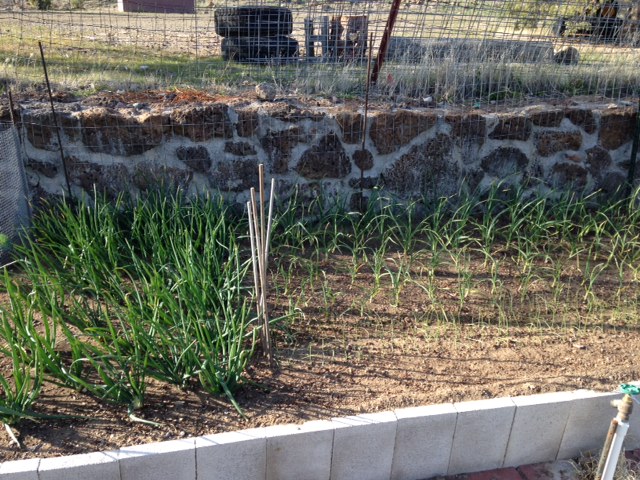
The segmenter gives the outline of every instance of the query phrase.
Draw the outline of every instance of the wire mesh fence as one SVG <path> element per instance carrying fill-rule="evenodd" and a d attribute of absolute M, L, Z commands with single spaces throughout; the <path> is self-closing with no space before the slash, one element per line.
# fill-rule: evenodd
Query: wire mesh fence
<path fill-rule="evenodd" d="M 50 4 L 51 0 L 16 0 L 4 3 L 0 15 L 2 33 L 0 77 L 24 87 L 42 82 L 38 41 L 44 44 L 53 83 L 80 90 L 124 90 L 134 88 L 163 88 L 236 89 L 269 80 L 286 92 L 345 96 L 362 94 L 372 73 L 371 94 L 383 96 L 403 96 L 453 104 L 481 101 L 523 101 L 533 97 L 555 98 L 577 95 L 601 95 L 611 99 L 633 95 L 638 91 L 637 70 L 640 63 L 640 3 L 606 0 L 447 0 L 355 1 L 345 2 L 311 1 L 244 6 L 236 2 L 196 4 L 194 0 L 123 0 L 97 3 L 86 0 L 72 0 L 67 4 Z"/>
<path fill-rule="evenodd" d="M 6 263 L 12 243 L 18 241 L 21 229 L 26 228 L 30 221 L 30 212 L 27 199 L 27 187 L 17 130 L 13 125 L 0 122 L 0 249 L 0 263 Z"/>

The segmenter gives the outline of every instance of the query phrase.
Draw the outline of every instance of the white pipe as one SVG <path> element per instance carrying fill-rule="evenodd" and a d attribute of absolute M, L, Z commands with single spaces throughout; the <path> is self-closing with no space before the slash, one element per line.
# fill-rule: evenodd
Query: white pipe
<path fill-rule="evenodd" d="M 622 420 L 619 415 L 616 417 L 618 424 L 604 468 L 601 479 L 604 480 L 613 480 L 619 457 L 621 453 L 624 439 L 629 428 L 629 423 Z"/>

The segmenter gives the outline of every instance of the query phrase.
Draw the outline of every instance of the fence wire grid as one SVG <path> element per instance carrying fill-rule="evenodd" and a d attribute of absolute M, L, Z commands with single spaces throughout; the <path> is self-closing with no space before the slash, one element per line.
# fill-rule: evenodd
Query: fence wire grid
<path fill-rule="evenodd" d="M 559 98 L 580 95 L 599 95 L 613 100 L 637 94 L 640 38 L 640 2 L 600 0 L 438 0 L 322 2 L 298 0 L 292 3 L 253 3 L 249 6 L 236 2 L 197 4 L 192 0 L 120 0 L 116 3 L 75 0 L 60 4 L 46 0 L 5 0 L 0 10 L 0 77 L 21 89 L 42 83 L 43 75 L 38 42 L 43 44 L 52 82 L 58 86 L 85 91 L 184 88 L 233 90 L 265 82 L 275 83 L 283 92 L 343 96 L 362 95 L 372 75 L 371 95 L 416 98 L 430 103 L 469 104 L 476 102 L 523 102 L 535 98 Z"/>
<path fill-rule="evenodd" d="M 12 243 L 18 241 L 22 229 L 28 227 L 30 220 L 30 212 L 28 202 L 27 185 L 17 130 L 12 124 L 0 122 L 0 260 L 1 264 L 7 261 L 10 247 Z"/>

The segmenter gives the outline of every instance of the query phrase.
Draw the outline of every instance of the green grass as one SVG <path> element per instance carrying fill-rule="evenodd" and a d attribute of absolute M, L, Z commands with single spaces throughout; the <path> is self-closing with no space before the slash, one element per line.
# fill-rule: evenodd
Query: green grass
<path fill-rule="evenodd" d="M 279 343 L 297 344 L 296 331 L 312 329 L 320 318 L 334 325 L 359 319 L 360 328 L 393 338 L 395 313 L 387 318 L 378 306 L 399 311 L 411 309 L 411 330 L 431 335 L 442 325 L 469 323 L 496 326 L 507 331 L 511 325 L 524 325 L 536 330 L 622 329 L 637 326 L 640 309 L 640 211 L 636 199 L 597 196 L 581 197 L 570 193 L 531 198 L 504 184 L 481 194 L 399 204 L 381 195 L 371 199 L 363 212 L 349 209 L 344 201 L 319 197 L 310 202 L 294 197 L 277 205 L 273 233 L 270 301 L 276 313 L 271 323 Z M 135 201 L 122 197 L 114 202 L 97 200 L 92 204 L 60 202 L 38 212 L 29 235 L 16 250 L 13 271 L 5 270 L 2 285 L 5 300 L 0 313 L 0 359 L 2 364 L 0 418 L 6 425 L 36 415 L 40 388 L 49 381 L 126 407 L 133 419 L 144 404 L 149 379 L 228 398 L 240 410 L 233 393 L 247 383 L 245 371 L 255 359 L 259 326 L 255 318 L 249 268 L 248 224 L 219 199 L 157 192 Z"/>

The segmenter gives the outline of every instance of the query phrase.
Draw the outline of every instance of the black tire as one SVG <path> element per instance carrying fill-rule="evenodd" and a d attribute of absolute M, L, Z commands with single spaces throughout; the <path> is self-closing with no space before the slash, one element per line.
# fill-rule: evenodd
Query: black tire
<path fill-rule="evenodd" d="M 274 36 L 272 37 L 231 37 L 223 38 L 221 45 L 222 56 L 224 60 L 231 60 L 242 63 L 268 63 L 275 62 L 282 63 L 293 60 L 298 57 L 299 51 L 299 45 L 297 40 L 286 36 Z"/>
<path fill-rule="evenodd" d="M 289 35 L 292 33 L 293 23 L 291 10 L 280 7 L 256 6 L 244 6 L 242 7 L 224 7 L 216 9 L 214 13 L 214 20 L 215 30 L 217 34 L 223 37 L 260 37 Z"/>
<path fill-rule="evenodd" d="M 593 30 L 593 34 L 596 38 L 596 40 L 604 40 L 608 41 L 615 40 L 619 38 L 619 34 L 622 28 L 623 20 L 616 18 L 599 18 Z"/>

